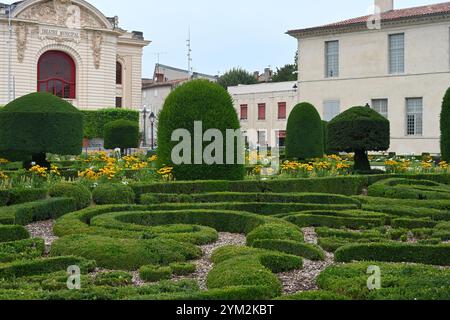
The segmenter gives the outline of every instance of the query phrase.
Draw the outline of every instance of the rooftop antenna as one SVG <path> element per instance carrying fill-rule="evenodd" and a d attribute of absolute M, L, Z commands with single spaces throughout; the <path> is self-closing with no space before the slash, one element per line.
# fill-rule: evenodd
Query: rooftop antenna
<path fill-rule="evenodd" d="M 158 67 L 157 73 L 159 73 L 160 61 L 160 56 L 166 54 L 168 54 L 168 52 L 154 52 L 152 53 L 156 56 L 157 60 L 157 69 Z"/>
<path fill-rule="evenodd" d="M 192 65 L 191 67 L 192 61 L 192 57 L 191 52 L 192 54 L 191 43 L 190 28 L 189 26 L 188 33 L 188 39 L 186 40 L 187 44 L 188 51 L 187 55 L 188 59 L 188 68 L 189 78 L 193 77 L 192 76 Z"/>

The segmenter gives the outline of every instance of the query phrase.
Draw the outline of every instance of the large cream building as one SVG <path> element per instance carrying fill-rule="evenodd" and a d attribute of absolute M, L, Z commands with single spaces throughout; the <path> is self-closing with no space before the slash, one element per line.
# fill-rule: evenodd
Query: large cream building
<path fill-rule="evenodd" d="M 14 98 L 36 91 L 47 91 L 66 99 L 81 109 L 98 109 L 108 107 L 139 108 L 141 104 L 141 82 L 143 48 L 151 42 L 144 40 L 142 32 L 128 32 L 120 28 L 117 17 L 108 18 L 86 1 L 80 0 L 26 0 L 10 5 L 0 4 L 0 105 L 4 105 Z"/>
<path fill-rule="evenodd" d="M 391 151 L 403 154 L 428 152 L 433 153 L 440 153 L 440 132 L 439 123 L 442 99 L 446 90 L 450 85 L 450 2 L 406 9 L 394 10 L 393 0 L 375 0 L 378 15 L 361 17 L 323 26 L 289 31 L 288 34 L 298 39 L 299 57 L 299 101 L 309 101 L 315 105 L 325 120 L 330 120 L 339 113 L 353 106 L 369 104 L 391 121 Z"/>

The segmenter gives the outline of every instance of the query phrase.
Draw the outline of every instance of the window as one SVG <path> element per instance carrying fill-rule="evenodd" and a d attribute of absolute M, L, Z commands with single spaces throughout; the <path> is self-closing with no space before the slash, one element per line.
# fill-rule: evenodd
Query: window
<path fill-rule="evenodd" d="M 122 97 L 116 97 L 116 108 L 122 108 Z"/>
<path fill-rule="evenodd" d="M 37 92 L 48 92 L 62 98 L 71 99 L 76 99 L 76 73 L 75 64 L 72 58 L 66 53 L 59 51 L 48 51 L 39 58 L 38 65 L 38 79 Z"/>
<path fill-rule="evenodd" d="M 340 101 L 336 100 L 331 100 L 329 101 L 325 101 L 324 104 L 324 110 L 323 119 L 326 121 L 330 121 L 336 117 L 340 112 Z"/>
<path fill-rule="evenodd" d="M 405 43 L 404 34 L 403 33 L 399 34 L 393 34 L 389 35 L 389 73 L 391 74 L 400 73 L 404 73 L 405 69 L 404 63 L 405 51 Z"/>
<path fill-rule="evenodd" d="M 285 147 L 286 135 L 286 131 L 282 130 L 278 131 L 277 132 L 277 144 L 279 148 L 281 148 Z"/>
<path fill-rule="evenodd" d="M 376 111 L 380 114 L 386 118 L 388 118 L 388 99 L 373 99 L 372 102 L 372 109 Z"/>
<path fill-rule="evenodd" d="M 325 42 L 325 62 L 326 70 L 325 77 L 329 78 L 330 77 L 338 77 L 339 75 L 339 41 L 329 41 Z"/>
<path fill-rule="evenodd" d="M 407 135 L 419 135 L 417 136 L 423 135 L 423 98 L 407 98 L 406 101 L 406 111 L 407 131 Z"/>
<path fill-rule="evenodd" d="M 266 131 L 262 130 L 263 131 L 258 131 L 258 142 L 257 142 L 259 146 L 266 146 L 267 144 L 267 135 Z"/>
<path fill-rule="evenodd" d="M 258 120 L 266 120 L 266 104 L 264 103 L 260 103 L 262 104 L 258 104 Z"/>
<path fill-rule="evenodd" d="M 243 120 L 248 120 L 248 105 L 244 104 L 240 106 L 240 119 Z"/>
<path fill-rule="evenodd" d="M 287 106 L 285 102 L 279 102 L 278 105 L 278 119 L 281 120 L 285 120 L 287 117 Z"/>
<path fill-rule="evenodd" d="M 123 71 L 122 64 L 120 62 L 116 62 L 116 84 L 118 85 L 122 85 L 122 84 L 123 78 L 122 80 Z"/>

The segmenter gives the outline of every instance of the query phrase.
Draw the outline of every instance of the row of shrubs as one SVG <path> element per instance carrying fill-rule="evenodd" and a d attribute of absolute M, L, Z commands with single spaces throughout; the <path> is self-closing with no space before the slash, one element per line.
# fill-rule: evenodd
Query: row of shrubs
<path fill-rule="evenodd" d="M 396 179 L 389 179 L 378 182 L 370 186 L 368 190 L 368 196 L 378 197 L 400 199 L 436 200 L 437 199 L 450 199 L 450 186 L 432 181 L 426 180 L 400 179 L 394 178 Z"/>
<path fill-rule="evenodd" d="M 40 239 L 27 239 L 23 240 L 15 240 L 10 242 L 6 242 L 0 243 L 0 263 L 4 263 L 11 262 L 17 260 L 28 259 L 32 259 L 40 257 L 43 255 L 45 248 L 44 240 Z"/>
<path fill-rule="evenodd" d="M 0 207 L 10 205 L 23 204 L 21 203 L 31 202 L 44 199 L 47 197 L 47 190 L 42 188 L 13 188 L 15 189 L 0 190 Z"/>

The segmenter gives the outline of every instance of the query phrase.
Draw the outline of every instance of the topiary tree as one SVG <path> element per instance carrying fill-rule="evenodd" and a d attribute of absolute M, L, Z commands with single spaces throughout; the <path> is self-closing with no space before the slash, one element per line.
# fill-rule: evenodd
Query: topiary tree
<path fill-rule="evenodd" d="M 442 160 L 445 161 L 450 162 L 450 87 L 446 93 L 443 99 L 441 117 L 440 121 L 441 135 L 441 148 Z"/>
<path fill-rule="evenodd" d="M 321 118 L 315 107 L 311 103 L 304 102 L 295 106 L 289 117 L 287 126 L 286 149 L 286 157 L 292 159 L 307 159 L 323 157 L 324 153 L 323 134 L 323 127 Z"/>
<path fill-rule="evenodd" d="M 390 145 L 390 124 L 388 120 L 377 112 L 368 107 L 354 107 L 340 114 L 331 121 L 328 126 L 328 146 L 330 149 L 342 152 L 355 152 L 354 165 L 355 171 L 370 171 L 371 167 L 368 157 L 368 151 L 385 151 L 389 149 Z"/>
<path fill-rule="evenodd" d="M 140 132 L 139 131 L 139 125 L 135 121 L 123 120 L 119 120 L 113 121 L 105 125 L 104 138 L 104 145 L 105 149 L 114 149 L 119 148 L 123 151 L 130 148 L 137 148 L 139 145 Z"/>
<path fill-rule="evenodd" d="M 49 163 L 46 160 L 46 153 L 50 153 L 62 155 L 76 155 L 81 154 L 82 150 L 83 130 L 83 114 L 76 108 L 66 101 L 58 97 L 48 93 L 33 93 L 21 97 L 13 101 L 0 110 L 0 153 L 5 154 L 10 154 L 14 157 L 23 159 L 9 159 L 12 160 L 28 160 L 24 158 L 31 156 L 33 162 L 42 166 L 49 167 Z M 29 167 L 31 163 L 27 163 L 24 167 Z"/>
<path fill-rule="evenodd" d="M 240 124 L 230 96 L 227 91 L 217 84 L 204 80 L 195 80 L 187 83 L 177 88 L 169 95 L 159 116 L 158 135 L 158 157 L 160 166 L 169 165 L 174 167 L 173 174 L 177 180 L 238 180 L 243 178 L 245 173 L 243 161 L 238 161 L 241 155 L 237 153 L 239 149 L 235 138 L 231 143 L 235 150 L 227 150 L 226 141 L 227 130 L 239 131 Z M 198 151 L 195 144 L 194 121 L 202 123 L 202 135 L 209 129 L 217 129 L 221 134 L 224 140 L 222 145 L 216 138 L 214 142 L 219 142 L 215 154 L 217 156 L 223 155 L 220 160 L 208 164 L 204 161 L 195 161 L 203 157 L 203 152 L 207 152 L 211 142 L 200 143 L 202 155 Z M 171 154 L 176 151 L 180 141 L 172 141 L 172 136 L 177 129 L 183 129 L 190 134 L 187 144 L 192 150 L 191 154 L 181 154 L 186 161 L 181 164 L 174 165 Z M 224 158 L 230 158 L 234 157 L 232 164 Z M 227 151 L 232 154 L 227 156 Z"/>

